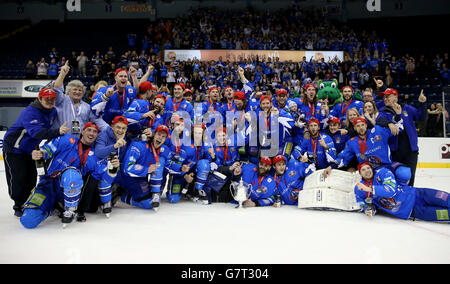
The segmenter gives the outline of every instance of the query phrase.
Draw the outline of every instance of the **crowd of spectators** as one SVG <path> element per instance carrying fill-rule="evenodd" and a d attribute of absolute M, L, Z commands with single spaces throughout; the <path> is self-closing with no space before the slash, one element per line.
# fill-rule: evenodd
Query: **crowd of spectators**
<path fill-rule="evenodd" d="M 423 85 L 424 80 L 431 78 L 435 81 L 426 81 L 443 86 L 449 84 L 448 53 L 436 54 L 433 59 L 423 55 L 397 54 L 391 50 L 389 41 L 374 31 L 359 30 L 342 23 L 329 20 L 320 9 L 301 9 L 295 6 L 291 9 L 269 12 L 260 12 L 249 9 L 238 11 L 221 11 L 209 8 L 191 10 L 183 16 L 173 19 L 161 19 L 145 28 L 140 32 L 130 32 L 124 40 L 127 46 L 126 52 L 118 52 L 115 47 L 104 47 L 93 54 L 86 54 L 82 51 L 74 51 L 70 54 L 59 54 L 55 47 L 36 63 L 29 61 L 26 67 L 27 78 L 56 78 L 59 69 L 69 60 L 71 67 L 72 77 L 89 77 L 92 92 L 94 83 L 103 80 L 112 84 L 116 68 L 133 66 L 137 71 L 137 77 L 141 78 L 147 71 L 149 65 L 154 65 L 154 70 L 147 79 L 158 86 L 166 85 L 170 89 L 177 82 L 182 82 L 193 91 L 194 100 L 201 101 L 210 86 L 239 88 L 238 66 L 244 68 L 246 77 L 261 91 L 272 91 L 276 88 L 285 88 L 291 96 L 302 96 L 302 85 L 320 80 L 337 79 L 340 86 L 349 85 L 360 90 L 373 86 L 373 78 L 382 79 L 388 87 L 396 87 L 408 85 Z M 310 58 L 303 58 L 297 62 L 282 62 L 275 58 L 249 58 L 236 63 L 222 60 L 202 62 L 196 60 L 164 62 L 163 52 L 167 49 L 237 49 L 292 50 L 344 50 L 344 60 L 317 61 Z"/>

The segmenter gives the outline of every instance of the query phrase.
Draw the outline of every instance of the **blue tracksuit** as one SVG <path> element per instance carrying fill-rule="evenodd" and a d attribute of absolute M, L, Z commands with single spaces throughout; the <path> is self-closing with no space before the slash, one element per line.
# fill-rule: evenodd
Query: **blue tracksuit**
<path fill-rule="evenodd" d="M 450 203 L 449 193 L 429 188 L 420 188 L 398 185 L 392 172 L 385 168 L 375 170 L 374 177 L 372 181 L 374 188 L 372 195 L 374 205 L 376 209 L 380 209 L 390 214 L 402 219 L 407 219 L 411 217 L 427 221 L 438 221 L 450 223 L 449 215 Z M 361 204 L 364 211 L 366 208 L 365 200 L 367 196 L 366 192 L 358 190 L 355 186 L 355 191 L 357 202 Z M 363 180 L 360 182 L 370 185 L 369 182 Z"/>
<path fill-rule="evenodd" d="M 277 191 L 281 198 L 282 203 L 288 205 L 297 205 L 299 192 L 303 189 L 304 178 L 312 172 L 308 168 L 308 164 L 292 160 L 288 164 L 285 172 L 282 176 L 278 176 L 274 172 L 273 178 L 277 185 Z"/>
<path fill-rule="evenodd" d="M 273 176 L 269 175 L 262 177 L 258 177 L 258 166 L 249 162 L 242 167 L 242 178 L 245 184 L 250 185 L 249 192 L 250 190 L 250 199 L 258 205 L 256 206 L 268 206 L 272 205 L 275 201 L 275 196 L 277 191 L 276 187 L 276 183 L 273 178 Z"/>
<path fill-rule="evenodd" d="M 168 158 L 166 165 L 166 170 L 172 177 L 172 181 L 168 189 L 166 196 L 170 203 L 177 203 L 181 198 L 181 190 L 186 183 L 183 175 L 195 172 L 196 174 L 196 185 L 195 190 L 202 190 L 207 180 L 210 170 L 210 161 L 206 152 L 206 148 L 203 146 L 195 146 L 192 142 L 191 145 L 182 146 L 178 149 L 174 146 L 172 146 Z M 191 169 L 187 172 L 182 172 L 180 168 L 184 165 L 189 165 Z"/>
<path fill-rule="evenodd" d="M 4 139 L 3 151 L 6 153 L 25 154 L 30 154 L 43 139 L 52 139 L 60 136 L 59 129 L 51 129 L 52 126 L 57 116 L 56 108 L 49 110 L 42 107 L 38 100 L 37 100 L 25 108 L 20 114 L 18 118 L 5 134 Z"/>
<path fill-rule="evenodd" d="M 104 203 L 111 201 L 111 184 L 114 178 L 108 173 L 106 160 L 99 160 L 96 156 L 92 147 L 83 150 L 81 144 L 77 138 L 69 134 L 67 134 L 50 141 L 43 145 L 44 157 L 45 160 L 51 160 L 47 170 L 48 174 L 42 178 L 32 193 L 25 205 L 24 215 L 21 218 L 21 223 L 27 228 L 33 228 L 37 226 L 51 214 L 58 202 L 63 202 L 66 209 L 70 207 L 76 208 L 81 197 L 81 189 L 74 191 L 66 189 L 61 190 L 58 179 L 60 173 L 69 167 L 73 167 L 79 170 L 82 176 L 84 176 L 90 173 L 93 178 L 100 181 L 99 191 L 101 202 Z"/>
<path fill-rule="evenodd" d="M 322 169 L 326 168 L 331 165 L 335 165 L 334 161 L 335 161 L 337 157 L 336 154 L 336 150 L 332 138 L 325 134 L 319 134 L 323 138 L 329 149 L 325 150 L 319 143 L 320 137 L 307 139 L 304 139 L 301 145 L 295 147 L 292 155 L 296 160 L 300 160 L 300 156 L 307 152 L 308 157 L 315 157 L 314 162 L 317 169 Z"/>
<path fill-rule="evenodd" d="M 399 115 L 394 115 L 393 112 L 388 110 L 388 108 L 384 107 L 380 110 L 380 115 L 386 119 L 390 121 L 394 121 L 398 122 L 403 119 L 404 132 L 405 131 L 409 140 L 411 151 L 418 151 L 418 136 L 417 131 L 415 125 L 415 121 L 423 120 L 423 116 L 426 112 L 425 108 L 425 104 L 421 104 L 422 108 L 419 109 L 409 105 L 403 105 L 402 109 L 402 113 Z M 399 135 L 391 138 L 389 142 L 390 148 L 391 146 L 391 151 L 397 151 L 399 147 L 408 146 L 404 145 L 399 145 Z"/>
<path fill-rule="evenodd" d="M 104 100 L 103 95 L 106 94 L 108 88 L 113 86 L 108 86 L 99 89 L 96 93 L 91 102 L 91 109 L 97 117 L 102 117 L 107 124 L 111 124 L 112 120 L 117 116 L 122 115 L 129 107 L 133 101 L 136 97 L 136 90 L 130 86 L 126 86 L 124 91 L 121 95 L 117 92 L 117 88 L 114 86 L 115 93 L 107 100 Z"/>
<path fill-rule="evenodd" d="M 351 162 L 352 158 L 356 156 L 358 163 L 365 161 L 367 157 L 372 156 L 376 156 L 381 159 L 381 163 L 386 165 L 392 163 L 388 142 L 389 138 L 393 136 L 389 129 L 381 127 L 377 125 L 373 128 L 367 130 L 364 155 L 361 153 L 360 146 L 360 141 L 364 146 L 364 140 L 357 136 L 352 138 L 348 141 L 346 146 L 339 156 L 337 160 L 339 164 L 347 165 Z"/>
<path fill-rule="evenodd" d="M 117 149 L 114 149 L 114 145 L 117 141 L 114 135 L 112 128 L 108 126 L 105 130 L 100 132 L 96 141 L 95 146 L 95 153 L 98 159 L 104 159 L 108 158 L 111 152 L 115 152 L 118 156 L 118 157 L 121 162 L 123 161 L 129 144 L 132 141 L 126 137 L 124 138 L 127 142 L 127 144 Z"/>
<path fill-rule="evenodd" d="M 123 176 L 121 180 L 123 187 L 128 191 L 122 197 L 122 201 L 137 207 L 148 209 L 152 209 L 151 203 L 152 193 L 160 193 L 163 176 L 164 167 L 170 150 L 163 144 L 159 149 L 153 149 L 153 148 L 150 142 L 142 141 L 133 141 L 129 146 L 124 159 L 122 172 Z M 159 165 L 156 171 L 155 170 L 148 179 L 148 168 L 153 164 L 157 164 L 159 158 Z"/>
<path fill-rule="evenodd" d="M 194 109 L 191 103 L 190 103 L 184 99 L 183 99 L 178 103 L 174 102 L 173 98 L 169 97 L 166 102 L 165 105 L 164 113 L 167 120 L 166 121 L 166 125 L 170 125 L 170 117 L 171 119 L 173 113 L 184 111 L 182 112 L 187 112 L 189 116 L 191 121 L 194 119 Z"/>

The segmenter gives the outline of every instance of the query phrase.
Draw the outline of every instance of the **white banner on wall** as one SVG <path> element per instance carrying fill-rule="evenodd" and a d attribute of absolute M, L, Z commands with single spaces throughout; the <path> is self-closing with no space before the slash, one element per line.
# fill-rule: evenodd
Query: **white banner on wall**
<path fill-rule="evenodd" d="M 0 80 L 0 97 L 38 97 L 39 91 L 43 88 L 47 86 L 52 80 Z"/>
<path fill-rule="evenodd" d="M 249 58 L 253 59 L 257 57 L 261 60 L 270 58 L 273 60 L 277 58 L 281 61 L 288 61 L 299 62 L 303 60 L 304 56 L 308 62 L 312 58 L 317 61 L 321 60 L 323 58 L 327 62 L 336 58 L 341 61 L 343 61 L 343 51 L 315 51 L 293 50 L 165 50 L 164 57 L 165 62 L 169 62 L 173 60 L 183 61 L 192 60 L 209 61 L 213 60 L 216 61 L 221 60 L 234 62 Z"/>
<path fill-rule="evenodd" d="M 325 59 L 325 63 L 326 62 L 330 61 L 336 58 L 340 61 L 343 62 L 343 51 L 306 51 L 305 57 L 306 55 L 306 60 L 309 61 L 312 57 L 313 59 L 314 60 L 319 61 L 323 58 Z"/>

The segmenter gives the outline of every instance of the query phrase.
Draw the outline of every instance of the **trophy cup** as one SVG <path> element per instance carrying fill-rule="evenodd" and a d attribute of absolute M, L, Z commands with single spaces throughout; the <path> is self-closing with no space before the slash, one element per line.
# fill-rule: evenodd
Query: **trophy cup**
<path fill-rule="evenodd" d="M 244 183 L 242 177 L 239 183 L 233 182 L 232 185 L 233 189 L 232 191 L 230 187 L 231 194 L 235 201 L 238 202 L 238 206 L 236 208 L 244 207 L 242 205 L 244 201 L 245 201 L 249 198 L 250 194 L 249 190 L 250 186 L 245 184 Z"/>

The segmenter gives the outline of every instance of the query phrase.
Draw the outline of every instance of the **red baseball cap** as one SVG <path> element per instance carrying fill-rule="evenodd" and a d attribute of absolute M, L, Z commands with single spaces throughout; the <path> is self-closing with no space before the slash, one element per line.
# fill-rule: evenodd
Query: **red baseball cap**
<path fill-rule="evenodd" d="M 143 82 L 139 85 L 139 89 L 140 93 L 144 93 L 148 91 L 149 90 L 156 90 L 156 88 L 148 81 L 144 81 L 146 82 Z"/>
<path fill-rule="evenodd" d="M 340 125 L 341 123 L 339 118 L 335 117 L 332 117 L 328 119 L 328 124 L 332 123 L 336 123 Z"/>
<path fill-rule="evenodd" d="M 192 90 L 191 90 L 187 88 L 184 90 L 184 94 L 190 93 L 191 95 L 193 93 Z"/>
<path fill-rule="evenodd" d="M 279 96 L 280 94 L 284 94 L 287 95 L 287 90 L 283 89 L 277 89 L 276 91 L 276 95 Z"/>
<path fill-rule="evenodd" d="M 342 91 L 347 88 L 351 89 L 353 92 L 353 88 L 350 86 L 345 86 L 343 87 L 342 87 L 341 91 Z"/>
<path fill-rule="evenodd" d="M 115 72 L 116 77 L 117 76 L 119 72 L 123 71 L 127 73 L 128 75 L 128 71 L 125 69 L 121 68 L 117 68 Z"/>
<path fill-rule="evenodd" d="M 355 118 L 352 122 L 353 126 L 354 126 L 359 123 L 362 122 L 366 124 L 367 124 L 367 121 L 362 117 L 359 117 Z"/>
<path fill-rule="evenodd" d="M 56 93 L 53 89 L 49 88 L 44 88 L 40 90 L 39 93 L 38 97 L 41 98 L 45 98 L 49 97 L 52 98 L 56 98 Z"/>
<path fill-rule="evenodd" d="M 360 171 L 363 166 L 368 165 L 372 167 L 370 163 L 368 161 L 364 161 L 360 163 L 357 168 L 359 173 L 359 171 Z"/>
<path fill-rule="evenodd" d="M 312 88 L 316 89 L 316 86 L 312 83 L 310 83 L 305 86 L 305 90 L 306 90 L 311 87 L 314 87 Z"/>
<path fill-rule="evenodd" d="M 113 125 L 117 123 L 123 123 L 128 126 L 128 121 L 125 117 L 121 116 L 117 116 L 113 119 L 112 124 Z"/>
<path fill-rule="evenodd" d="M 268 101 L 272 102 L 272 100 L 270 96 L 266 95 L 262 95 L 260 98 L 260 104 L 265 100 L 270 100 Z"/>
<path fill-rule="evenodd" d="M 286 158 L 282 155 L 278 155 L 274 157 L 273 160 L 273 164 L 275 164 L 281 161 L 282 161 L 286 162 Z"/>
<path fill-rule="evenodd" d="M 245 100 L 246 98 L 245 94 L 243 92 L 239 91 L 237 92 L 235 92 L 233 98 L 236 100 Z"/>
<path fill-rule="evenodd" d="M 173 86 L 178 86 L 176 85 L 180 86 L 184 91 L 186 89 L 185 85 L 182 83 L 177 83 Z"/>
<path fill-rule="evenodd" d="M 160 98 L 164 100 L 165 103 L 167 99 L 164 95 L 160 94 L 159 94 L 155 96 L 155 100 L 156 99 Z"/>
<path fill-rule="evenodd" d="M 98 132 L 99 130 L 99 129 L 96 123 L 94 122 L 89 122 L 85 124 L 83 128 L 83 132 L 86 128 L 91 127 L 96 128 Z"/>
<path fill-rule="evenodd" d="M 387 88 L 385 91 L 380 93 L 382 95 L 389 95 L 393 94 L 398 97 L 399 96 L 398 91 L 392 88 Z"/>
<path fill-rule="evenodd" d="M 268 157 L 261 157 L 260 160 L 260 162 L 262 162 L 269 166 L 273 165 L 272 164 L 272 162 L 271 159 Z"/>
<path fill-rule="evenodd" d="M 162 124 L 160 125 L 156 128 L 155 133 L 160 132 L 158 131 L 162 131 L 166 132 L 167 136 L 169 133 L 169 128 L 165 125 Z"/>
<path fill-rule="evenodd" d="M 319 125 L 320 125 L 320 124 L 319 120 L 314 117 L 313 117 L 311 118 L 310 118 L 308 122 L 308 127 L 311 123 L 315 123 Z"/>

